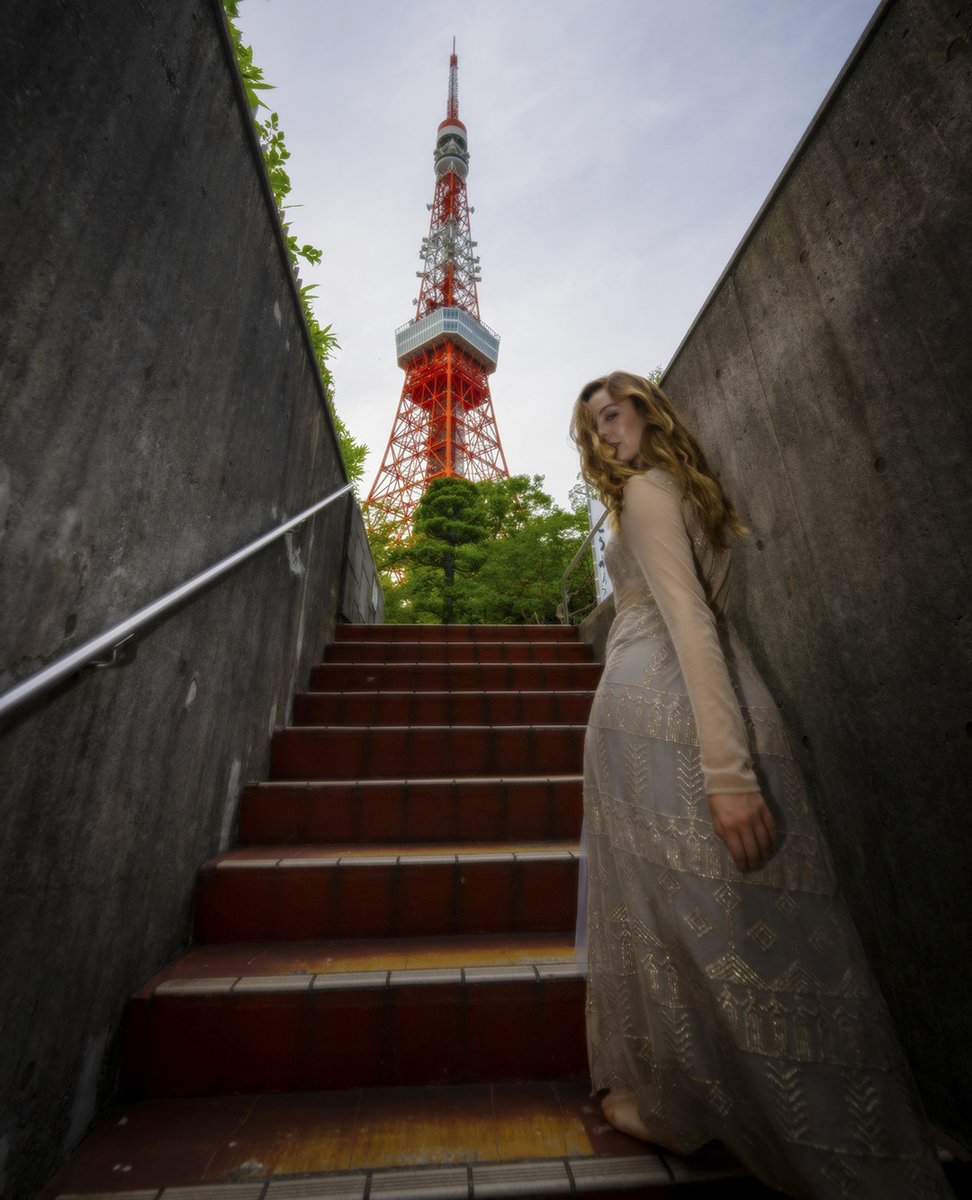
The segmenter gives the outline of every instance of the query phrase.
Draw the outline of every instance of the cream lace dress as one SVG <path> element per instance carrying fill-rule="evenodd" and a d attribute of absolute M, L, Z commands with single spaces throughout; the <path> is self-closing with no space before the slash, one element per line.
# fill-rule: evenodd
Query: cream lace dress
<path fill-rule="evenodd" d="M 672 475 L 656 468 L 628 482 L 620 533 L 606 550 L 617 609 L 585 742 L 585 814 L 587 862 L 588 1044 L 593 1088 L 635 1092 L 643 1121 L 687 1153 L 716 1138 L 764 1181 L 799 1200 L 927 1198 L 952 1195 L 926 1138 L 910 1075 L 845 906 L 837 896 L 831 866 L 791 754 L 778 710 L 725 615 L 729 553 L 711 549 Z M 781 831 L 777 852 L 760 871 L 740 873 L 710 825 L 706 792 L 747 792 L 762 790 Z"/>

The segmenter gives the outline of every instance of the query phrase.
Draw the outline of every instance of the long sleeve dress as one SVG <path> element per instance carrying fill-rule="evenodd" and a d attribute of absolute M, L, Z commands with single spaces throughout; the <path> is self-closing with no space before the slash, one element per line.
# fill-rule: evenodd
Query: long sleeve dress
<path fill-rule="evenodd" d="M 711 548 L 672 474 L 655 468 L 628 481 L 620 532 L 606 549 L 617 611 L 586 736 L 584 796 L 587 856 L 588 1047 L 593 1088 L 635 1092 L 641 1118 L 667 1144 L 688 1153 L 716 1138 L 763 1181 L 799 1200 L 924 1200 L 952 1195 L 928 1139 L 911 1077 L 847 911 L 837 895 L 832 869 L 789 747 L 779 712 L 727 618 L 728 552 Z M 762 791 L 781 831 L 774 856 L 758 872 L 740 873 L 710 824 L 706 793 Z"/>

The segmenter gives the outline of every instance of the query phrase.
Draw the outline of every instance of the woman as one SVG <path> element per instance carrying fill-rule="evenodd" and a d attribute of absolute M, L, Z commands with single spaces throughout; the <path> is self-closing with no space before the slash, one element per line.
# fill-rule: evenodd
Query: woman
<path fill-rule="evenodd" d="M 587 853 L 588 1045 L 593 1084 L 607 1121 L 625 1133 L 685 1154 L 717 1138 L 762 1180 L 799 1200 L 936 1198 L 951 1194 L 929 1142 L 910 1076 L 847 912 L 838 898 L 828 854 L 808 805 L 776 706 L 727 618 L 729 543 L 746 532 L 696 442 L 659 388 L 648 380 L 617 371 L 584 387 L 575 406 L 571 431 L 581 453 L 583 474 L 611 512 L 616 534 L 606 551 L 617 611 L 586 737 L 584 799 Z"/>

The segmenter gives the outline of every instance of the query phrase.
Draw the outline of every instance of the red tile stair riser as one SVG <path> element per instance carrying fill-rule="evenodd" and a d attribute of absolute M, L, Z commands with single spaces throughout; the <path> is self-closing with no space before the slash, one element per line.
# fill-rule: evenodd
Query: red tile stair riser
<path fill-rule="evenodd" d="M 306 992 L 271 995 L 252 994 L 231 997 L 217 1033 L 223 1046 L 221 1092 L 236 1092 L 276 1090 L 285 1092 L 307 1090 L 314 1086 L 309 1053 L 315 1028 L 309 986 Z"/>
<path fill-rule="evenodd" d="M 577 860 L 553 861 L 527 861 L 518 863 L 514 878 L 514 924 L 518 930 L 554 931 L 573 928 L 576 921 L 577 883 Z"/>
<path fill-rule="evenodd" d="M 403 725 L 584 724 L 588 717 L 592 695 L 589 691 L 559 694 L 540 692 L 526 693 L 518 691 L 494 693 L 474 692 L 361 692 L 298 693 L 294 698 L 293 725 Z"/>
<path fill-rule="evenodd" d="M 134 1002 L 148 1010 L 140 1024 L 145 1040 L 142 1056 L 144 1075 L 138 1082 L 138 1090 L 127 1081 L 123 1065 L 123 1094 L 151 1096 L 175 1096 L 217 1094 L 223 1091 L 224 1032 L 228 1003 L 228 996 L 156 996 L 150 1000 Z"/>
<path fill-rule="evenodd" d="M 197 889 L 194 932 L 196 942 L 303 941 L 330 939 L 517 932 L 558 933 L 573 929 L 576 913 L 577 860 L 515 862 L 504 859 L 426 864 L 308 866 L 224 868 L 210 866 L 200 873 Z"/>
<path fill-rule="evenodd" d="M 323 936 L 348 936 L 357 938 L 389 934 L 396 915 L 396 901 L 402 869 L 396 865 L 378 866 L 354 865 L 323 869 L 331 882 L 329 893 L 329 911 L 325 914 L 329 925 L 329 933 Z M 316 868 L 305 868 L 311 874 L 316 874 Z M 348 930 L 347 935 L 337 931 Z"/>
<path fill-rule="evenodd" d="M 333 990 L 319 988 L 273 994 L 231 993 L 215 996 L 158 995 L 133 1002 L 133 1008 L 143 1010 L 127 1027 L 122 1086 L 123 1095 L 153 1097 L 393 1086 L 429 1086 L 437 1083 L 518 1082 L 583 1078 L 586 1066 L 581 979 L 512 984 L 429 984 Z"/>
<path fill-rule="evenodd" d="M 479 775 L 548 775 L 577 774 L 582 770 L 583 726 L 516 727 L 474 728 L 405 727 L 348 729 L 337 728 L 293 727 L 276 731 L 271 748 L 271 779 L 292 780 L 434 778 Z"/>
<path fill-rule="evenodd" d="M 442 929 L 442 914 L 454 914 L 461 911 L 462 873 L 455 863 L 444 862 L 436 864 L 425 864 L 420 867 L 401 867 L 398 872 L 396 893 L 393 900 L 398 930 L 408 935 L 417 930 L 429 931 Z"/>
<path fill-rule="evenodd" d="M 390 782 L 361 787 L 355 783 L 323 782 L 313 785 L 269 783 L 247 789 L 241 801 L 240 841 L 242 845 L 318 842 L 408 843 L 419 842 L 565 840 L 575 838 L 581 822 L 582 790 L 579 779 L 502 781 L 494 784 L 460 784 L 447 780 L 424 783 Z"/>
<path fill-rule="evenodd" d="M 528 641 L 466 643 L 460 642 L 426 642 L 410 646 L 400 643 L 392 647 L 387 644 L 366 641 L 357 643 L 349 642 L 337 642 L 327 647 L 324 658 L 325 663 L 349 663 L 360 664 L 383 663 L 394 657 L 395 661 L 408 661 L 409 657 L 424 663 L 573 663 L 589 663 L 591 659 L 589 648 L 577 643 L 540 643 Z"/>
<path fill-rule="evenodd" d="M 385 691 L 500 690 L 589 690 L 595 688 L 602 668 L 594 662 L 510 664 L 504 662 L 489 664 L 439 664 L 421 661 L 367 664 L 335 663 L 320 665 L 312 669 L 309 690 L 317 692 L 338 691 Z"/>
<path fill-rule="evenodd" d="M 559 641 L 577 643 L 576 629 L 570 626 L 460 625 L 349 625 L 337 626 L 336 641 L 371 641 L 409 643 L 431 641 L 435 642 L 448 641 L 466 642 L 473 641 Z"/>
<path fill-rule="evenodd" d="M 399 1085 L 422 1085 L 472 1082 L 465 1067 L 465 1054 L 468 990 L 460 991 L 456 985 L 424 985 L 400 991 L 390 1004 L 389 1081 Z"/>
<path fill-rule="evenodd" d="M 578 979 L 544 982 L 534 987 L 526 1001 L 523 985 L 515 983 L 477 983 L 476 1004 L 468 1006 L 465 1066 L 470 1081 L 495 1082 L 514 1082 L 520 1079 L 568 1080 L 585 1078 L 587 1074 L 586 1035 L 584 1020 L 584 983 Z M 531 1074 L 523 1075 L 524 1064 L 530 1064 Z"/>
<path fill-rule="evenodd" d="M 233 994 L 216 997 L 182 997 L 159 995 L 135 1003 L 148 1009 L 142 1023 L 148 1052 L 142 1052 L 143 1072 L 138 1077 L 126 1067 L 136 1056 L 127 1053 L 122 1076 L 122 1094 L 150 1097 L 313 1090 L 379 1086 L 388 1074 L 383 1064 L 388 1050 L 382 1047 L 388 1023 L 386 989 L 323 992 L 308 991 L 270 996 Z"/>

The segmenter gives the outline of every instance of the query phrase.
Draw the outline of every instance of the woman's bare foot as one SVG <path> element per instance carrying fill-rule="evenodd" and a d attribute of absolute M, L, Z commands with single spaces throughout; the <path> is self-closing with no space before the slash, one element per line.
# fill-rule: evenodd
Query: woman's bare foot
<path fill-rule="evenodd" d="M 647 1142 L 680 1155 L 691 1154 L 692 1150 L 674 1145 L 672 1139 L 645 1125 L 638 1112 L 637 1099 L 634 1093 L 609 1090 L 601 1100 L 601 1109 L 605 1120 L 620 1132 L 642 1141 Z"/>
<path fill-rule="evenodd" d="M 601 1100 L 601 1110 L 606 1121 L 619 1131 L 642 1141 L 661 1144 L 644 1123 L 638 1112 L 636 1097 L 634 1093 L 609 1090 Z"/>

